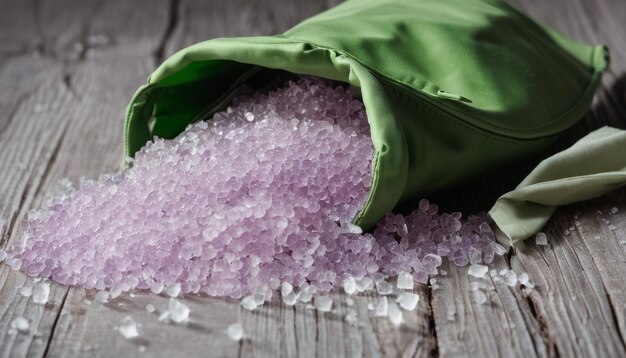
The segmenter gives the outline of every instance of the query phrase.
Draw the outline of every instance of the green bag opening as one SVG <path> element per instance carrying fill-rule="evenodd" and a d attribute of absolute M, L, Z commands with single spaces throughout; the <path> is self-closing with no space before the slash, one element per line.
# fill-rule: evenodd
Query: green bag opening
<path fill-rule="evenodd" d="M 128 106 L 126 121 L 126 154 L 129 158 L 154 136 L 174 138 L 189 124 L 222 108 L 241 85 L 263 69 L 271 69 L 316 76 L 348 83 L 360 89 L 370 125 L 375 154 L 372 160 L 373 182 L 369 198 L 353 222 L 367 230 L 399 203 L 425 193 L 447 188 L 510 163 L 539 154 L 552 144 L 559 133 L 569 127 L 587 111 L 608 60 L 608 50 L 602 46 L 591 47 L 574 41 L 530 19 L 500 0 L 350 0 L 338 6 L 304 21 L 282 35 L 212 39 L 184 49 L 165 61 L 138 90 Z"/>

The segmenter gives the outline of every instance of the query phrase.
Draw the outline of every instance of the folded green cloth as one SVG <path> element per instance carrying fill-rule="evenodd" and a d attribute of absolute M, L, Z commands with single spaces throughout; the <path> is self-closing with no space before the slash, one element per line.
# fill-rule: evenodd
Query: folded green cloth
<path fill-rule="evenodd" d="M 504 234 L 505 244 L 511 244 L 529 237 L 539 232 L 555 211 L 556 207 L 601 196 L 609 191 L 626 184 L 626 131 L 609 127 L 603 127 L 589 134 L 567 149 L 541 162 L 519 185 L 516 189 L 501 196 L 489 212 L 498 227 Z"/>

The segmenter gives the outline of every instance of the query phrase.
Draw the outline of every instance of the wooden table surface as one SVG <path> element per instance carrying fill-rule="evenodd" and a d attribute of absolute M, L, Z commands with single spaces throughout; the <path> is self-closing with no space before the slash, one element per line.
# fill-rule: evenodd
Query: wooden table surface
<path fill-rule="evenodd" d="M 422 296 L 417 310 L 405 315 L 406 323 L 398 328 L 385 319 L 375 318 L 367 307 L 373 296 L 363 295 L 354 298 L 359 324 L 345 322 L 346 300 L 338 293 L 339 306 L 333 313 L 320 313 L 302 306 L 288 307 L 276 301 L 252 312 L 241 309 L 240 303 L 205 297 L 184 297 L 191 310 L 190 322 L 185 325 L 163 324 L 144 307 L 151 302 L 161 311 L 169 302 L 165 297 L 139 292 L 124 295 L 106 304 L 90 303 L 94 292 L 53 284 L 48 304 L 39 306 L 17 292 L 20 287 L 34 285 L 33 279 L 0 264 L 0 357 L 120 357 L 141 355 L 146 357 L 291 356 L 339 357 L 344 356 L 505 356 L 626 357 L 626 190 L 621 190 L 596 200 L 559 209 L 546 228 L 550 246 L 523 245 L 493 263 L 495 268 L 528 272 L 536 287 L 529 295 L 496 281 L 484 280 L 489 287 L 487 304 L 477 306 L 471 298 L 467 268 L 448 267 L 449 275 L 437 277 L 438 290 L 422 284 L 414 290 Z M 182 47 L 211 37 L 278 33 L 331 5 L 335 1 L 307 0 L 132 0 L 66 0 L 60 1 L 0 0 L 0 248 L 6 249 L 17 237 L 19 224 L 27 211 L 40 205 L 46 194 L 54 191 L 61 178 L 95 177 L 121 168 L 124 108 L 134 91 L 163 59 Z M 518 7 L 576 39 L 610 45 L 613 60 L 590 112 L 583 121 L 567 132 L 554 151 L 604 124 L 626 128 L 626 0 L 514 0 Z M 513 187 L 532 163 L 438 196 L 444 207 L 483 207 L 505 188 Z M 128 314 L 140 323 L 140 338 L 126 341 L 113 327 Z M 228 324 L 242 322 L 247 337 L 240 342 L 232 341 L 224 332 Z M 10 321 L 17 316 L 25 316 L 31 323 L 30 334 L 10 332 Z M 613 206 L 621 210 L 615 215 L 608 213 Z M 610 231 L 606 219 L 618 228 Z"/>

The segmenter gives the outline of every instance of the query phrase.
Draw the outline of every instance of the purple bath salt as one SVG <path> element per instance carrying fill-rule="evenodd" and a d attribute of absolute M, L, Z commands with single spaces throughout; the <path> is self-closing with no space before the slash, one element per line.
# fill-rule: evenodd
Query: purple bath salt
<path fill-rule="evenodd" d="M 302 77 L 274 91 L 251 93 L 237 97 L 227 110 L 216 114 L 210 121 L 193 124 L 174 140 L 155 139 L 137 153 L 130 169 L 89 181 L 51 202 L 42 210 L 30 213 L 24 225 L 22 241 L 7 252 L 6 262 L 29 275 L 50 278 L 56 282 L 116 293 L 137 289 L 146 289 L 176 297 L 179 292 L 239 298 L 252 296 L 270 299 L 274 291 L 289 286 L 288 296 L 307 302 L 316 294 L 323 295 L 347 282 L 351 291 L 373 290 L 376 284 L 404 272 L 416 282 L 425 283 L 446 258 L 456 265 L 491 263 L 502 248 L 496 244 L 486 216 L 471 216 L 462 223 L 460 213 L 439 214 L 436 206 L 423 199 L 416 210 L 407 216 L 388 214 L 371 234 L 350 223 L 367 199 L 372 180 L 370 167 L 373 150 L 364 106 L 345 87 L 316 78 Z"/>

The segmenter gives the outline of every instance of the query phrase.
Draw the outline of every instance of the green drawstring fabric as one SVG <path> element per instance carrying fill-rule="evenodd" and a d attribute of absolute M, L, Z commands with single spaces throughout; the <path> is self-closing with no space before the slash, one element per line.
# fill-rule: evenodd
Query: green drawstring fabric
<path fill-rule="evenodd" d="M 414 200 L 417 196 L 455 186 L 484 174 L 540 154 L 552 145 L 560 133 L 578 121 L 588 109 L 609 58 L 605 46 L 590 46 L 570 39 L 522 14 L 502 0 L 348 0 L 335 7 L 308 19 L 282 34 L 271 36 L 220 38 L 201 42 L 180 51 L 163 62 L 137 92 L 128 106 L 125 136 L 126 156 L 131 158 L 151 137 L 174 138 L 191 122 L 206 118 L 223 106 L 242 84 L 278 70 L 321 77 L 351 84 L 360 92 L 367 114 L 376 155 L 372 160 L 373 185 L 366 203 L 353 222 L 367 231 L 399 203 Z"/>
<path fill-rule="evenodd" d="M 557 207 L 597 197 L 626 184 L 626 131 L 609 127 L 602 127 L 581 139 L 569 148 L 542 161 L 519 185 L 516 189 L 501 196 L 489 212 L 499 229 L 505 234 L 504 243 L 509 245 L 538 233 L 547 222 Z"/>

